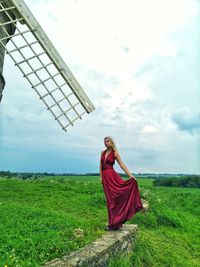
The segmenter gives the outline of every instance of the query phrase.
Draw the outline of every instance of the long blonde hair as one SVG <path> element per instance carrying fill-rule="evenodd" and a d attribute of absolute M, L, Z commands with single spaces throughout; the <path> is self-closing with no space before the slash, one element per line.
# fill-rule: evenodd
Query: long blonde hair
<path fill-rule="evenodd" d="M 113 151 L 116 151 L 117 149 L 116 145 L 112 137 L 111 136 L 108 136 L 104 137 L 104 142 L 105 140 L 105 139 L 109 139 L 111 142 L 111 146 Z"/>

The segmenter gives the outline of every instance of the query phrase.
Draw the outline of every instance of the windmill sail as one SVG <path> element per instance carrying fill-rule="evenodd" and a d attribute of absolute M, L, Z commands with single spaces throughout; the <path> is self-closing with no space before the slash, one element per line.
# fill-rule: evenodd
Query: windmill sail
<path fill-rule="evenodd" d="M 22 0 L 5 0 L 0 2 L 0 57 L 1 55 L 0 61 L 3 62 L 2 49 L 10 56 L 23 75 L 28 81 L 44 103 L 55 119 L 66 132 L 68 126 L 73 126 L 75 121 L 82 118 L 83 114 L 92 112 L 95 108 L 86 94 L 49 39 L 31 12 Z M 2 70 L 2 64 L 0 64 L 0 73 Z M 10 40 L 8 44 L 6 43 Z"/>
<path fill-rule="evenodd" d="M 2 74 L 3 70 L 4 58 L 5 54 L 5 50 L 3 46 L 1 44 L 0 47 L 0 100 L 1 102 L 2 94 L 5 85 L 5 81 L 3 76 Z M 14 24 L 9 24 L 7 23 L 9 20 L 8 16 L 4 13 L 6 12 L 0 12 L 0 23 L 5 25 L 4 26 L 7 33 L 8 31 L 9 35 L 10 35 L 14 34 L 15 28 Z M 4 38 L 8 35 L 2 29 L 0 26 L 0 40 L 1 38 L 4 45 L 4 47 L 9 40 L 9 38 Z M 14 15 L 11 13 L 10 12 L 10 16 L 14 19 Z M 10 10 L 6 11 L 9 12 L 9 11 Z M 2 2 L 1 0 L 0 2 Z"/>

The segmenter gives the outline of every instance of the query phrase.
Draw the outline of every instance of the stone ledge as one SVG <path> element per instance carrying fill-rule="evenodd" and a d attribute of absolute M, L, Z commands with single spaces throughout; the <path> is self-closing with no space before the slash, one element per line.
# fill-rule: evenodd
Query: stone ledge
<path fill-rule="evenodd" d="M 141 212 L 145 213 L 148 212 L 149 208 L 149 204 L 146 202 L 142 201 L 143 206 L 143 210 Z"/>
<path fill-rule="evenodd" d="M 124 224 L 122 228 L 116 231 L 111 231 L 105 232 L 105 234 L 90 244 L 83 247 L 76 251 L 73 251 L 70 255 L 62 257 L 61 259 L 55 259 L 51 261 L 46 263 L 43 267 L 77 267 L 81 266 L 94 267 L 106 267 L 110 257 L 115 255 L 120 252 L 128 253 L 132 250 L 132 246 L 135 239 L 138 226 L 134 224 Z"/>

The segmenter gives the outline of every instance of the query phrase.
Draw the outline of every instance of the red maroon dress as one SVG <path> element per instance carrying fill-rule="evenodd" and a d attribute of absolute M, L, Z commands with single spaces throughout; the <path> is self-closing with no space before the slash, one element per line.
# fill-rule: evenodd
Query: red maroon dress
<path fill-rule="evenodd" d="M 102 182 L 104 191 L 106 198 L 108 213 L 108 219 L 109 223 L 108 225 L 109 229 L 119 229 L 125 221 L 127 221 L 136 214 L 135 213 L 143 209 L 143 206 L 141 201 L 140 194 L 137 181 L 133 178 L 127 179 L 129 180 L 124 181 L 117 172 L 112 168 L 115 163 L 115 156 L 113 150 L 109 153 L 105 160 L 106 149 L 102 154 L 101 158 L 102 170 Z"/>

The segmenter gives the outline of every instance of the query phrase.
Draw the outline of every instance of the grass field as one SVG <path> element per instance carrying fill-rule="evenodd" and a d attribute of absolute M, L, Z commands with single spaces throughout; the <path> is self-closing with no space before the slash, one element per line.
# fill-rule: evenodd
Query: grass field
<path fill-rule="evenodd" d="M 17 267 L 39 267 L 46 261 L 65 255 L 93 241 L 105 233 L 103 229 L 107 222 L 107 210 L 102 185 L 99 181 L 99 177 L 89 176 L 79 176 L 75 177 L 50 177 L 39 180 L 0 179 L 0 266 Z M 199 189 L 187 188 L 153 187 L 151 179 L 137 178 L 142 197 L 149 201 L 149 212 L 145 214 L 138 212 L 128 223 L 138 224 L 138 233 L 133 253 L 126 257 L 120 255 L 110 261 L 109 267 L 145 266 L 200 266 L 200 193 Z M 73 232 L 76 227 L 84 230 L 84 238 L 74 237 Z"/>

